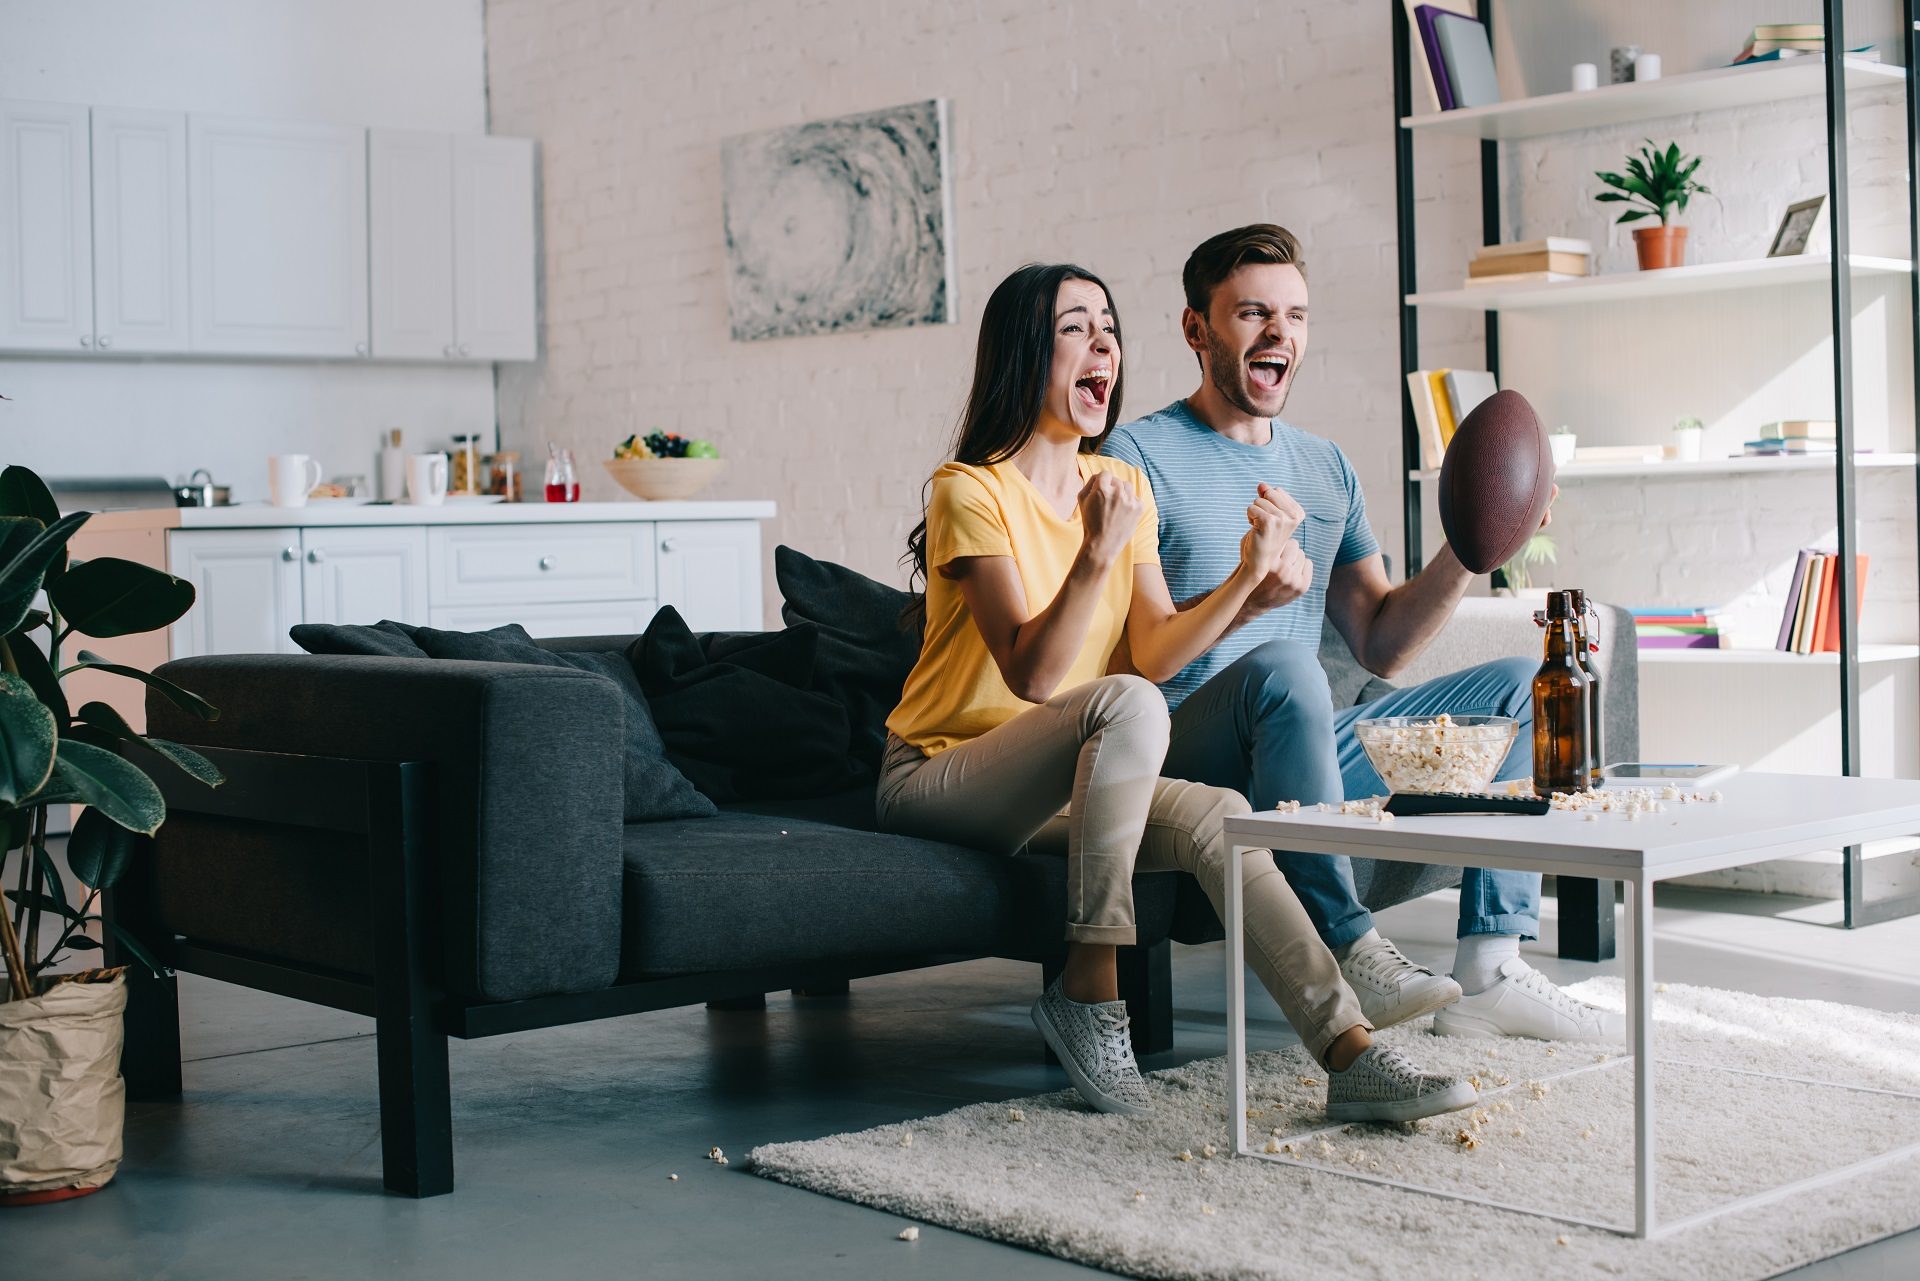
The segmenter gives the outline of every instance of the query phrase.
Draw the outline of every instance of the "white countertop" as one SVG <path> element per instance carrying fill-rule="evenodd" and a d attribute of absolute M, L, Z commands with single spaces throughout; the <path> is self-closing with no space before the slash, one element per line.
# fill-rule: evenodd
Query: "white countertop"
<path fill-rule="evenodd" d="M 259 503 L 209 508 L 196 507 L 101 513 L 89 527 L 206 529 L 436 525 L 482 525 L 766 519 L 776 515 L 776 504 L 766 500 L 645 502 L 513 503 L 455 502 L 440 506 L 416 506 L 408 504 L 352 503 L 337 500 L 313 502 L 304 507 L 286 508 Z"/>

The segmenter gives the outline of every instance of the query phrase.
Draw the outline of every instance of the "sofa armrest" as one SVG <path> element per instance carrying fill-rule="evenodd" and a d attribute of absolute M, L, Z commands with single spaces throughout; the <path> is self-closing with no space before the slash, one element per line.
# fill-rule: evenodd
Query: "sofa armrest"
<path fill-rule="evenodd" d="M 147 718 L 153 735 L 193 744 L 299 755 L 429 763 L 433 770 L 428 874 L 438 922 L 446 988 L 469 998 L 503 1000 L 602 988 L 615 981 L 619 963 L 622 863 L 624 707 L 621 691 L 607 678 L 571 668 L 357 656 L 235 655 L 190 658 L 166 664 L 157 672 L 220 708 L 220 719 L 204 723 L 150 691 Z M 253 824 L 232 839 L 267 850 L 275 841 L 273 827 Z M 281 828 L 280 850 L 299 850 L 304 829 Z M 226 865 L 239 871 L 273 862 L 241 858 Z M 220 886 L 200 885 L 198 895 L 219 894 Z"/>

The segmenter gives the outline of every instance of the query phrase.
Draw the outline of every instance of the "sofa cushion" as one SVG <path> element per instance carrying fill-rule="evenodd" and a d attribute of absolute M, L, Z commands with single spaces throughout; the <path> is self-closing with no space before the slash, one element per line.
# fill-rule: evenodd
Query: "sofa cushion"
<path fill-rule="evenodd" d="M 429 657 L 413 638 L 417 627 L 388 620 L 369 625 L 299 624 L 290 628 L 289 637 L 309 654 L 425 658 Z M 508 629 L 496 629 L 486 635 L 498 635 Z"/>
<path fill-rule="evenodd" d="M 1066 903 L 1064 859 L 1050 854 L 992 855 L 963 847 L 779 816 L 727 812 L 712 820 L 628 824 L 624 839 L 622 979 L 885 956 L 994 955 L 1033 959 L 1060 954 Z M 1139 941 L 1147 945 L 1167 937 L 1179 876 L 1149 873 L 1134 879 Z"/>
<path fill-rule="evenodd" d="M 627 653 L 671 759 L 703 793 L 717 801 L 830 794 L 846 790 L 872 775 L 849 757 L 847 712 L 833 697 L 811 688 L 818 631 L 807 623 L 776 632 L 711 638 L 706 648 L 672 606 L 661 609 Z"/>
<path fill-rule="evenodd" d="M 624 818 L 633 821 L 711 816 L 715 807 L 669 760 L 631 666 L 621 653 L 557 652 L 542 648 L 517 624 L 482 633 L 462 633 L 419 627 L 411 629 L 413 640 L 430 658 L 570 667 L 608 677 L 621 689 L 625 714 L 624 739 Z"/>
<path fill-rule="evenodd" d="M 814 687 L 831 695 L 848 710 L 852 753 L 876 775 L 886 736 L 885 719 L 898 704 L 905 681 L 921 651 L 923 613 L 916 610 L 910 623 L 903 623 L 903 613 L 918 597 L 833 563 L 815 559 L 784 544 L 775 548 L 775 574 L 783 598 L 782 617 L 788 624 L 811 623 L 819 630 Z"/>

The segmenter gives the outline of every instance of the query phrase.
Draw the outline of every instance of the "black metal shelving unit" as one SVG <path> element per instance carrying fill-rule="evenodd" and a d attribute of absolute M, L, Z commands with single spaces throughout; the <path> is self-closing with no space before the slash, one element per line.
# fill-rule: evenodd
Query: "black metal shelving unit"
<path fill-rule="evenodd" d="M 1835 473 L 1837 594 L 1840 599 L 1838 660 L 1842 774 L 1857 777 L 1861 765 L 1859 641 L 1855 611 L 1857 591 L 1854 550 L 1858 515 L 1854 455 L 1849 202 L 1847 175 L 1847 85 L 1843 58 L 1824 57 L 1828 164 L 1828 221 L 1831 239 L 1830 300 L 1833 343 L 1833 392 L 1837 439 Z M 1394 118 L 1398 265 L 1399 344 L 1402 376 L 1420 369 L 1418 310 L 1406 300 L 1418 291 L 1414 174 L 1414 133 L 1402 123 L 1414 114 L 1412 62 L 1417 46 L 1402 0 L 1389 0 L 1394 70 Z M 1915 24 L 1916 0 L 1902 0 L 1908 162 L 1910 291 L 1917 427 L 1920 431 L 1920 180 L 1920 91 L 1914 72 L 1920 64 L 1920 33 Z M 1402 390 L 1402 476 L 1406 571 L 1410 577 L 1423 566 L 1422 483 L 1415 473 L 1421 447 L 1411 398 Z M 1920 893 L 1873 901 L 1866 899 L 1862 849 L 1851 845 L 1843 858 L 1843 925 L 1848 929 L 1920 913 Z M 1499 141 L 1480 140 L 1482 243 L 1501 242 Z M 1844 0 L 1822 0 L 1827 51 L 1846 49 Z M 1611 911 L 1600 921 L 1582 905 L 1576 929 L 1606 932 L 1588 951 L 1611 955 Z M 1485 315 L 1486 368 L 1500 379 L 1499 312 L 1489 309 Z M 1480 0 L 1478 18 L 1492 30 L 1493 0 Z M 1920 506 L 1920 467 L 1915 468 L 1916 502 Z M 1563 930 L 1568 906 L 1562 902 Z"/>

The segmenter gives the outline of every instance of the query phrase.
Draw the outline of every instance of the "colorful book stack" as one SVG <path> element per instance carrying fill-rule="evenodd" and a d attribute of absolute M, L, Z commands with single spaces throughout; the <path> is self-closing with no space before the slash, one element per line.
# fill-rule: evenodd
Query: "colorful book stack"
<path fill-rule="evenodd" d="M 1486 246 L 1479 249 L 1470 263 L 1467 287 L 1482 287 L 1527 282 L 1547 282 L 1577 279 L 1592 274 L 1592 245 L 1586 240 L 1561 237 L 1548 238 Z"/>
<path fill-rule="evenodd" d="M 1630 608 L 1635 624 L 1638 649 L 1722 649 L 1720 628 L 1708 606 L 1662 606 Z"/>
<path fill-rule="evenodd" d="M 1789 590 L 1776 645 L 1777 650 L 1801 654 L 1838 651 L 1840 610 L 1835 569 L 1838 555 L 1829 551 L 1802 549 L 1799 553 L 1793 578 Z M 1857 554 L 1855 561 L 1856 622 L 1866 594 L 1869 557 Z"/>
<path fill-rule="evenodd" d="M 1733 65 L 1764 61 L 1780 60 L 1810 54 L 1824 53 L 1824 28 L 1822 23 L 1773 23 L 1756 25 L 1746 43 L 1733 61 Z M 1877 52 L 1871 43 L 1849 51 L 1850 56 L 1877 59 Z"/>
<path fill-rule="evenodd" d="M 1476 407 L 1498 390 L 1493 374 L 1483 371 L 1441 369 L 1413 371 L 1406 377 L 1422 448 L 1422 467 L 1429 470 L 1438 469 L 1457 425 Z"/>
<path fill-rule="evenodd" d="M 1787 420 L 1765 424 L 1760 430 L 1760 439 L 1745 442 L 1744 453 L 1749 456 L 1779 456 L 1835 453 L 1837 446 L 1836 423 L 1832 420 Z"/>

